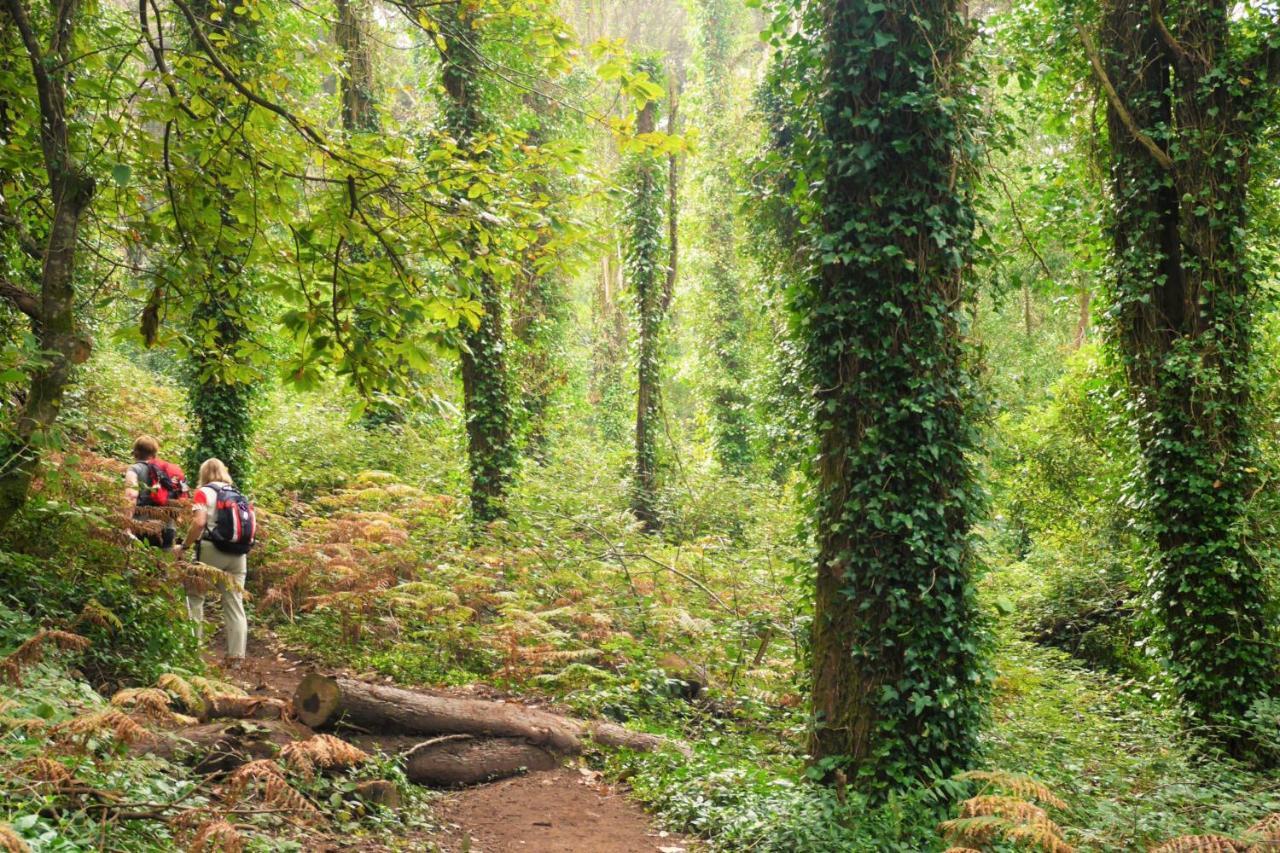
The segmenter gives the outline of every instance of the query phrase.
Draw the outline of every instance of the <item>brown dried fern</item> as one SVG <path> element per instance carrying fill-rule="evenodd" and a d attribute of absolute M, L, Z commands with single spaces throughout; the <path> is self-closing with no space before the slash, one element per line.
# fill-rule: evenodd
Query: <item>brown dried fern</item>
<path fill-rule="evenodd" d="M 134 743 L 150 739 L 152 734 L 122 711 L 116 708 L 84 714 L 54 726 L 51 732 L 55 739 L 65 740 L 75 736 L 87 736 L 98 733 L 110 732 L 115 739 L 123 743 Z"/>
<path fill-rule="evenodd" d="M 971 798 L 961 803 L 961 817 L 995 816 L 1004 818 L 1013 823 L 1027 823 L 1038 820 L 1047 820 L 1045 810 L 1025 800 L 1012 797 L 993 795 L 984 795 Z"/>
<path fill-rule="evenodd" d="M 72 780 L 72 773 L 60 763 L 44 757 L 35 757 L 26 760 L 17 765 L 17 772 L 29 779 L 55 787 L 57 787 Z"/>
<path fill-rule="evenodd" d="M 91 640 L 80 635 L 60 630 L 42 629 L 22 643 L 13 653 L 0 660 L 0 677 L 16 685 L 21 686 L 21 670 L 41 661 L 48 646 L 52 646 L 70 651 L 83 651 L 91 645 Z"/>
<path fill-rule="evenodd" d="M 1025 775 L 996 770 L 997 771 L 971 771 L 960 774 L 955 778 L 964 781 L 980 782 L 990 786 L 996 786 L 1004 789 L 1014 796 L 1034 800 L 1057 809 L 1063 810 L 1067 809 L 1067 804 L 1053 793 L 1050 788 Z"/>
<path fill-rule="evenodd" d="M 369 759 L 368 754 L 351 744 L 331 735 L 321 734 L 304 741 L 296 741 L 285 745 L 281 751 L 281 757 L 291 769 L 308 778 L 314 775 L 316 769 L 342 769 L 360 764 Z"/>
<path fill-rule="evenodd" d="M 1276 851 L 1280 853 L 1280 812 L 1274 812 L 1257 821 L 1246 830 L 1243 835 L 1253 846 L 1250 851 Z"/>
<path fill-rule="evenodd" d="M 1153 849 L 1150 853 L 1235 853 L 1246 850 L 1246 846 L 1231 838 L 1225 836 L 1209 834 L 1183 836 L 1172 839 Z"/>
<path fill-rule="evenodd" d="M 200 825 L 187 848 L 188 853 L 243 853 L 245 846 L 244 839 L 232 824 L 222 818 L 215 818 Z"/>
<path fill-rule="evenodd" d="M 4 853 L 30 853 L 30 848 L 22 838 L 8 824 L 0 823 L 0 851 L 4 851 Z"/>

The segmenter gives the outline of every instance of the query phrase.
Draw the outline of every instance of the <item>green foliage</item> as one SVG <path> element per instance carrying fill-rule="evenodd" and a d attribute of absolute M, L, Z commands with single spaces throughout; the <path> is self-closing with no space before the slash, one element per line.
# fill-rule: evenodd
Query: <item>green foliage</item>
<path fill-rule="evenodd" d="M 784 853 L 841 853 L 845 851 L 884 851 L 888 853 L 928 850 L 937 845 L 932 836 L 937 813 L 927 791 L 916 789 L 873 808 L 865 797 L 778 775 L 755 761 L 774 763 L 778 758 L 761 751 L 751 750 L 728 761 L 716 752 L 700 753 L 692 762 L 682 762 L 669 755 L 630 755 L 610 760 L 610 769 L 635 777 L 632 784 L 640 798 L 650 804 L 673 826 L 712 839 L 711 850 L 751 850 Z"/>
<path fill-rule="evenodd" d="M 1134 534 L 1126 494 L 1135 451 L 1124 428 L 1125 407 L 1117 376 L 1102 363 L 1095 347 L 1086 347 L 1067 360 L 1064 375 L 1049 388 L 1044 401 L 998 418 L 989 462 L 993 490 L 992 559 L 1006 566 L 1001 573 L 1020 628 L 1036 641 L 1059 647 L 1091 663 L 1140 676 L 1152 674 L 1153 660 L 1142 652 L 1150 627 L 1137 616 L 1142 608 L 1144 558 L 1140 541 Z"/>
<path fill-rule="evenodd" d="M 181 586 L 173 576 L 173 558 L 139 543 L 128 544 L 122 535 L 123 517 L 115 512 L 123 503 L 123 464 L 85 454 L 79 458 L 65 457 L 48 465 L 40 490 L 7 529 L 0 558 L 0 604 L 15 608 L 48 625 L 76 631 L 94 641 L 83 657 L 82 669 L 95 685 L 149 684 L 169 666 L 199 666 L 197 641 L 186 618 Z M 103 611 L 111 618 L 102 621 L 93 614 Z"/>
<path fill-rule="evenodd" d="M 704 0 L 698 5 L 700 42 L 699 46 L 706 133 L 709 142 L 702 163 L 706 210 L 706 249 L 709 255 L 708 282 L 712 304 L 713 325 L 709 349 L 718 363 L 710 401 L 715 422 L 717 455 L 728 472 L 741 472 L 751 460 L 751 405 L 747 387 L 746 338 L 749 331 L 735 241 L 736 178 L 731 161 L 732 152 L 727 144 L 734 130 L 730 118 L 733 105 L 732 66 L 739 25 L 734 4 L 725 0 Z"/>

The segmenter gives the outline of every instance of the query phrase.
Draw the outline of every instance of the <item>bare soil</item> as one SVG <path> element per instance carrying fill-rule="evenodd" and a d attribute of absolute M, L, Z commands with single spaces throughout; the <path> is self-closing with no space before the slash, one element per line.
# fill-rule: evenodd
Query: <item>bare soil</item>
<path fill-rule="evenodd" d="M 507 853 L 512 850 L 533 853 L 673 853 L 689 850 L 687 843 L 672 835 L 652 830 L 647 814 L 620 792 L 604 783 L 595 772 L 566 768 L 528 775 L 445 795 L 437 811 L 444 824 L 444 834 L 439 840 L 444 850 L 475 853 Z"/>

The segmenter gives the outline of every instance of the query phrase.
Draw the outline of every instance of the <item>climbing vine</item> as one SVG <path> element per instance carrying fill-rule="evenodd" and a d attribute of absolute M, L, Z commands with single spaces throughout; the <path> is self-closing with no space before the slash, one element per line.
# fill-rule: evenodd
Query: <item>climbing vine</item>
<path fill-rule="evenodd" d="M 483 262 L 488 240 L 479 230 L 470 230 L 462 237 L 464 256 L 477 261 L 463 267 L 483 312 L 475 325 L 465 327 L 461 366 L 468 440 L 472 514 L 477 521 L 489 521 L 504 514 L 503 501 L 516 459 L 513 429 L 514 416 L 506 356 L 504 299 L 496 272 Z M 471 159 L 481 160 L 486 124 L 481 98 L 479 54 L 475 43 L 479 37 L 472 12 L 463 6 L 443 6 L 437 13 L 441 62 L 441 82 L 445 97 L 445 123 L 460 147 Z"/>
<path fill-rule="evenodd" d="M 629 155 L 623 179 L 628 195 L 623 225 L 626 238 L 624 262 L 627 283 L 632 290 L 638 326 L 637 355 L 638 374 L 632 508 L 638 520 L 649 530 L 659 526 L 657 444 L 661 428 L 660 399 L 661 361 L 660 337 L 665 313 L 664 287 L 666 276 L 663 218 L 664 174 L 660 161 L 653 151 L 641 150 Z M 657 100 L 649 100 L 637 111 L 636 132 L 640 135 L 653 133 L 656 128 Z M 655 59 L 643 58 L 637 62 L 637 71 L 655 81 L 660 80 L 661 66 Z"/>
<path fill-rule="evenodd" d="M 1133 483 L 1135 503 L 1154 547 L 1147 584 L 1167 647 L 1171 674 L 1192 718 L 1237 742 L 1240 722 L 1274 682 L 1276 655 L 1267 612 L 1267 589 L 1259 554 L 1247 540 L 1245 518 L 1250 497 L 1258 491 L 1256 445 L 1250 424 L 1252 387 L 1257 381 L 1252 358 L 1258 290 L 1246 243 L 1251 157 L 1269 121 L 1275 120 L 1274 82 L 1280 71 L 1280 27 L 1261 13 L 1232 16 L 1226 8 L 1197 0 L 1181 3 L 1167 23 L 1161 6 L 1135 0 L 1112 0 L 1103 4 L 1099 47 L 1087 26 L 1079 27 L 1079 36 L 1106 98 L 1112 172 L 1111 231 L 1114 251 L 1107 316 L 1112 344 L 1123 365 L 1129 389 L 1131 422 L 1142 456 Z"/>
<path fill-rule="evenodd" d="M 705 125 L 708 138 L 722 142 L 708 146 L 706 162 L 707 208 L 707 251 L 710 257 L 708 277 L 712 299 L 711 347 L 718 366 L 712 396 L 717 456 L 726 470 L 741 471 L 751 458 L 749 426 L 752 412 L 746 386 L 747 377 L 745 343 L 747 322 L 744 312 L 735 244 L 735 191 L 729 151 L 723 143 L 731 134 L 732 89 L 731 68 L 736 30 L 735 5 L 727 0 L 702 0 L 698 7 L 700 14 L 700 60 L 705 106 Z"/>
<path fill-rule="evenodd" d="M 829 780 L 847 779 L 878 796 L 936 773 L 948 775 L 964 768 L 974 754 L 984 681 L 972 579 L 971 525 L 981 504 L 970 455 L 975 443 L 974 382 L 962 336 L 970 290 L 966 281 L 975 224 L 965 163 L 971 160 L 976 95 L 964 56 L 970 33 L 954 0 L 908 3 L 903 0 L 828 0 L 809 13 L 822 23 L 816 43 L 805 40 L 806 27 L 776 26 L 770 31 L 817 84 L 822 146 L 817 161 L 796 164 L 811 179 L 822 174 L 812 239 L 820 269 L 796 292 L 792 307 L 815 396 L 817 441 L 814 506 L 818 552 L 812 653 L 814 724 L 810 745 L 816 771 Z"/>
<path fill-rule="evenodd" d="M 253 348 L 251 320 L 261 300 L 254 298 L 254 275 L 251 260 L 255 242 L 253 230 L 233 214 L 233 199 L 251 179 L 227 167 L 235 155 L 226 145 L 228 134 L 226 115 L 235 108 L 223 86 L 191 94 L 203 97 L 216 108 L 188 133 L 194 138 L 201 138 L 214 153 L 211 166 L 200 148 L 188 149 L 192 160 L 184 181 L 173 190 L 187 205 L 208 210 L 217 227 L 187 234 L 191 246 L 189 274 L 197 296 L 187 327 L 184 368 L 192 430 L 185 464 L 193 474 L 208 457 L 221 458 L 241 487 L 248 486 L 251 475 L 252 404 L 261 375 L 247 357 Z M 224 54 L 250 64 L 260 49 L 257 25 L 251 16 L 236 11 L 241 4 L 231 3 L 225 13 L 207 2 L 192 4 L 199 26 L 221 40 Z M 204 169 L 195 165 L 205 159 Z"/>

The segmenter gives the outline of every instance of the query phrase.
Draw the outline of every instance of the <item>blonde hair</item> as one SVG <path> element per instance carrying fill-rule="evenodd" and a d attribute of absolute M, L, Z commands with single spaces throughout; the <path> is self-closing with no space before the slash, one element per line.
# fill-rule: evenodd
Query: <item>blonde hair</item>
<path fill-rule="evenodd" d="M 224 483 L 231 485 L 233 481 L 225 464 L 217 458 L 209 458 L 200 466 L 198 479 L 200 488 L 214 482 Z"/>

